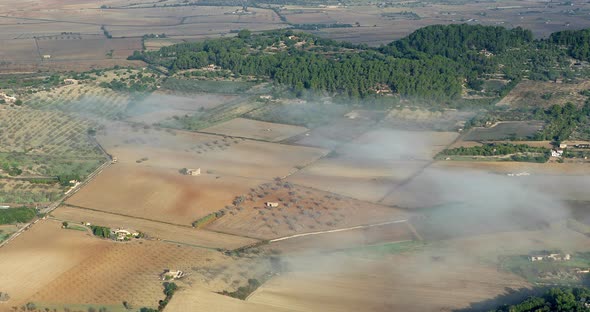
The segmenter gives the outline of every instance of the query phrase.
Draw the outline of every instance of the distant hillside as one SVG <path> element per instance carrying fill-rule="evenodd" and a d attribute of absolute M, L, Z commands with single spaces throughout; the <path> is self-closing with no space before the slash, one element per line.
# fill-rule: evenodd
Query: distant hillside
<path fill-rule="evenodd" d="M 178 44 L 162 48 L 158 51 L 146 52 L 136 51 L 129 59 L 139 59 L 151 64 L 166 67 L 172 73 L 190 69 L 201 69 L 213 64 L 231 72 L 236 76 L 254 76 L 290 86 L 295 92 L 300 93 L 307 89 L 360 98 L 382 94 L 395 94 L 401 96 L 449 102 L 460 98 L 465 86 L 473 90 L 481 90 L 484 81 L 492 75 L 500 76 L 510 81 L 516 81 L 524 77 L 535 80 L 573 79 L 577 74 L 570 67 L 569 57 L 587 59 L 589 51 L 587 36 L 588 31 L 558 33 L 545 40 L 534 40 L 531 32 L 520 28 L 508 29 L 500 27 L 461 24 L 463 25 L 429 26 L 418 30 L 407 37 L 380 48 L 376 48 L 324 39 L 305 33 L 296 33 L 291 30 L 272 31 L 254 35 L 247 30 L 240 31 L 237 37 L 214 39 L 199 42 Z M 496 95 L 501 96 L 508 91 L 499 89 Z M 514 83 L 505 86 L 511 89 Z"/>

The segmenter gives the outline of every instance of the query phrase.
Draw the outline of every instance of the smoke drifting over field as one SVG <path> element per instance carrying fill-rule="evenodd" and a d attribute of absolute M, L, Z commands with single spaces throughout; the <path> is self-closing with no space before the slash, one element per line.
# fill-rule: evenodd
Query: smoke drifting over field
<path fill-rule="evenodd" d="M 458 134 L 454 132 L 420 131 L 404 130 L 374 112 L 360 110 L 348 117 L 339 109 L 321 107 L 303 116 L 299 104 L 269 104 L 245 116 L 272 122 L 287 122 L 314 125 L 308 134 L 294 137 L 289 144 L 319 147 L 335 151 L 328 156 L 300 166 L 290 163 L 286 165 L 287 182 L 390 206 L 404 208 L 407 215 L 387 216 L 393 218 L 408 219 L 425 243 L 414 249 L 380 254 L 371 247 L 356 249 L 360 246 L 416 239 L 405 223 L 364 230 L 334 233 L 272 243 L 262 248 L 281 250 L 290 275 L 273 279 L 249 300 L 264 303 L 265 291 L 278 293 L 286 306 L 297 301 L 309 303 L 310 310 L 329 310 L 324 302 L 340 302 L 343 297 L 353 297 L 349 303 L 338 305 L 341 311 L 424 311 L 459 306 L 493 297 L 504 292 L 507 287 L 517 289 L 528 285 L 521 277 L 496 270 L 500 256 L 521 255 L 544 249 L 561 249 L 566 252 L 580 251 L 579 242 L 586 237 L 555 224 L 572 217 L 562 191 L 553 193 L 553 188 L 568 189 L 569 176 L 556 183 L 556 177 L 539 174 L 525 164 L 514 164 L 514 173 L 529 171 L 531 176 L 511 176 L 474 169 L 454 168 L 431 162 L 434 155 L 454 141 Z M 189 149 L 216 139 L 200 134 L 175 133 L 156 127 L 138 127 L 137 124 L 153 124 L 175 116 L 225 113 L 222 106 L 232 97 L 201 95 L 190 98 L 156 94 L 127 108 L 125 115 L 136 127 L 115 122 L 99 135 L 107 147 L 133 150 L 129 163 L 149 155 L 148 165 L 175 166 L 179 158 L 175 152 L 187 152 L 187 159 L 196 159 L 194 165 L 213 170 L 220 177 L 220 187 L 237 197 L 242 194 L 224 181 L 225 176 L 245 169 L 253 176 L 268 175 L 268 169 L 254 170 L 257 165 L 235 157 L 245 143 L 231 146 L 231 154 L 220 148 L 214 153 Z M 273 210 L 280 222 L 292 222 L 299 233 L 313 231 L 298 225 L 311 209 L 305 205 L 305 214 L 284 209 L 281 214 Z M 264 142 L 255 143 L 274 147 L 262 156 L 255 154 L 244 158 L 271 162 L 282 157 L 277 151 L 288 147 Z M 574 187 L 579 190 L 589 189 L 590 184 L 581 177 Z M 309 295 L 310 291 L 335 297 L 324 301 Z M 371 214 L 370 205 L 359 202 L 363 213 Z M 335 227 L 348 227 L 362 222 L 357 219 Z M 202 177 L 194 179 L 196 188 L 203 188 Z M 151 149 L 165 149 L 166 153 L 146 154 Z M 233 219 L 244 218 L 239 209 Z M 241 234 L 255 235 L 256 230 L 252 229 Z M 291 146 L 293 155 L 303 155 Z M 317 117 L 322 111 L 335 113 Z M 293 120 L 272 120 L 276 117 L 287 119 L 292 116 Z M 269 226 L 269 233 L 280 228 Z M 214 154 L 215 162 L 207 158 Z M 263 176 L 271 182 L 273 176 Z M 291 284 L 293 288 L 279 288 Z M 125 159 L 120 155 L 120 166 Z"/>

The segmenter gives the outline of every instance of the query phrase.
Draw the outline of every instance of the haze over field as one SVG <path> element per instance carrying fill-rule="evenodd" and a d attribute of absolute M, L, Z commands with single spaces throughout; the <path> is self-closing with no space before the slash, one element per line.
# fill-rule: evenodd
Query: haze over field
<path fill-rule="evenodd" d="M 19 1 L 6 0 L 0 6 L 0 311 L 108 312 L 235 311 L 588 311 L 590 258 L 590 42 L 590 4 L 583 1 L 439 1 L 193 0 Z"/>

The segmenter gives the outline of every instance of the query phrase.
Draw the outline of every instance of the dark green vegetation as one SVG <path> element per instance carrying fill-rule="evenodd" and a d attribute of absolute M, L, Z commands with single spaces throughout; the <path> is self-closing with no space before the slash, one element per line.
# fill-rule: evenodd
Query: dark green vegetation
<path fill-rule="evenodd" d="M 108 88 L 117 91 L 140 92 L 147 92 L 156 90 L 156 79 L 154 74 L 144 74 L 140 72 L 136 74 L 131 75 L 127 78 L 114 79 L 110 82 L 101 82 L 99 85 L 104 88 Z"/>
<path fill-rule="evenodd" d="M 563 106 L 553 105 L 549 110 L 537 110 L 535 113 L 535 117 L 540 117 L 547 121 L 548 125 L 543 130 L 537 134 L 535 138 L 541 140 L 552 140 L 558 142 L 569 138 L 577 128 L 582 136 L 590 138 L 590 129 L 589 125 L 590 111 L 590 101 L 587 101 L 585 105 L 580 110 L 570 102 Z"/>
<path fill-rule="evenodd" d="M 255 82 L 239 81 L 217 81 L 197 80 L 193 80 L 173 78 L 169 78 L 161 85 L 169 90 L 187 92 L 211 93 L 232 94 L 242 93 L 247 91 L 256 84 Z"/>
<path fill-rule="evenodd" d="M 225 215 L 225 213 L 222 209 L 222 211 L 218 211 L 207 215 L 193 222 L 192 225 L 193 227 L 198 228 L 202 227 L 220 218 Z"/>
<path fill-rule="evenodd" d="M 253 292 L 262 285 L 262 283 L 256 279 L 248 279 L 248 285 L 239 287 L 238 289 L 232 292 L 225 291 L 225 290 L 221 292 L 221 294 L 235 298 L 239 299 L 244 300 Z"/>
<path fill-rule="evenodd" d="M 438 159 L 444 158 L 448 156 L 485 156 L 490 157 L 511 156 L 508 158 L 501 158 L 505 160 L 533 162 L 545 162 L 549 159 L 550 153 L 549 149 L 542 147 L 533 147 L 523 144 L 495 143 L 489 143 L 481 146 L 467 147 L 461 147 L 443 150 L 435 157 Z"/>
<path fill-rule="evenodd" d="M 554 33 L 551 35 L 550 40 L 556 44 L 561 45 L 567 47 L 569 55 L 573 58 L 586 61 L 590 61 L 590 29 L 584 29 L 586 30 L 572 31 L 568 30 Z"/>
<path fill-rule="evenodd" d="M 165 282 L 163 283 L 164 289 L 165 299 L 159 301 L 159 305 L 157 309 L 150 308 L 144 307 L 139 310 L 141 312 L 154 312 L 163 311 L 166 306 L 172 298 L 174 294 L 178 288 L 176 284 L 172 282 Z"/>
<path fill-rule="evenodd" d="M 103 238 L 110 238 L 111 234 L 111 232 L 110 228 L 101 226 L 91 225 L 91 229 L 94 235 Z"/>
<path fill-rule="evenodd" d="M 505 256 L 500 258 L 500 263 L 499 267 L 503 270 L 516 274 L 525 278 L 532 283 L 569 285 L 576 284 L 581 284 L 586 282 L 586 275 L 583 273 L 577 273 L 576 270 L 581 269 L 587 269 L 590 265 L 590 253 L 584 252 L 572 254 L 570 261 L 556 261 L 550 260 L 530 261 L 527 255 L 523 255 Z M 540 254 L 559 253 L 559 251 L 541 251 L 533 254 Z"/>
<path fill-rule="evenodd" d="M 547 291 L 542 296 L 533 296 L 528 298 L 520 303 L 513 305 L 504 305 L 492 311 L 499 312 L 538 312 L 561 311 L 576 311 L 580 312 L 585 311 L 590 311 L 590 307 L 586 306 L 587 302 L 590 301 L 590 289 L 583 287 L 578 288 L 553 288 Z"/>
<path fill-rule="evenodd" d="M 304 33 L 295 33 L 291 30 L 273 31 L 255 35 L 240 32 L 238 37 L 207 40 L 203 42 L 177 44 L 152 52 L 135 52 L 131 58 L 144 60 L 150 64 L 168 68 L 173 73 L 181 70 L 202 68 L 210 64 L 215 64 L 239 77 L 252 76 L 290 86 L 300 96 L 305 89 L 337 95 L 342 94 L 354 98 L 372 97 L 385 89 L 401 96 L 441 101 L 453 106 L 470 104 L 463 101 L 452 102 L 461 96 L 464 79 L 471 90 L 480 90 L 490 74 L 502 74 L 510 82 L 495 92 L 501 97 L 522 78 L 541 79 L 573 78 L 576 74 L 569 69 L 568 54 L 561 41 L 548 40 L 534 40 L 530 31 L 519 28 L 509 30 L 499 27 L 461 24 L 463 25 L 429 26 L 418 30 L 407 37 L 380 48 L 370 48 L 366 46 L 328 40 Z M 577 42 L 568 41 L 568 45 L 577 46 Z"/>
<path fill-rule="evenodd" d="M 24 223 L 28 222 L 36 216 L 36 212 L 34 208 L 11 208 L 7 209 L 0 209 L 0 224 Z"/>
<path fill-rule="evenodd" d="M 486 126 L 486 123 L 491 123 L 502 120 L 524 121 L 525 120 L 540 120 L 545 122 L 543 129 L 528 137 L 528 139 L 535 140 L 550 140 L 558 142 L 568 139 L 590 139 L 590 100 L 587 100 L 585 104 L 579 108 L 575 105 L 567 102 L 564 106 L 554 105 L 546 109 L 542 108 L 535 108 L 504 111 L 490 111 L 477 115 L 467 123 L 466 128 Z M 509 139 L 525 139 L 513 137 Z"/>

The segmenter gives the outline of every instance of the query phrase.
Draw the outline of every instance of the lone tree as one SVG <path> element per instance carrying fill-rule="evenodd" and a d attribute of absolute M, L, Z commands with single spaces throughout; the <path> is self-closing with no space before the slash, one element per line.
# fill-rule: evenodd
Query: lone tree
<path fill-rule="evenodd" d="M 247 39 L 251 37 L 251 31 L 247 29 L 243 29 L 238 32 L 238 38 L 243 39 Z"/>
<path fill-rule="evenodd" d="M 69 225 L 67 221 L 63 221 L 62 223 L 62 227 L 64 228 L 68 228 L 68 224 Z"/>

